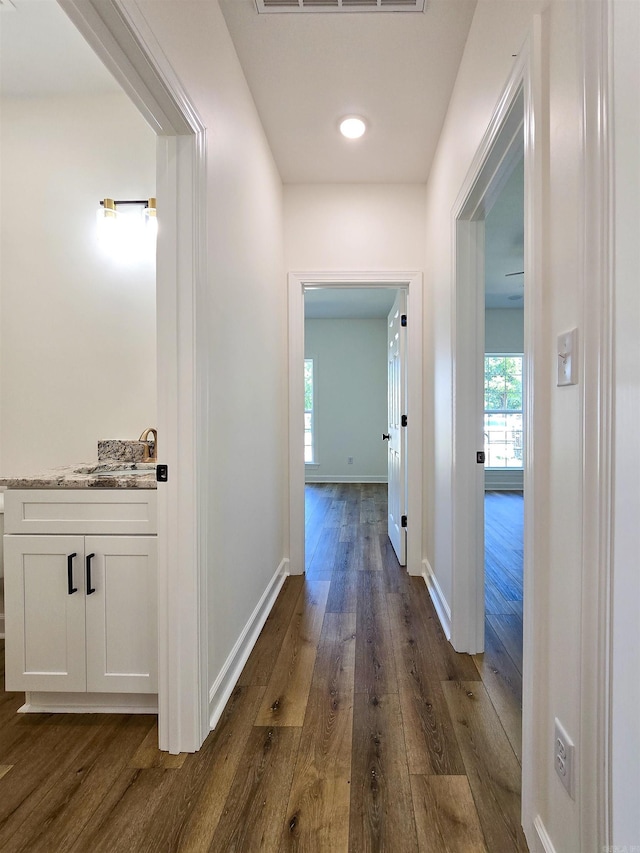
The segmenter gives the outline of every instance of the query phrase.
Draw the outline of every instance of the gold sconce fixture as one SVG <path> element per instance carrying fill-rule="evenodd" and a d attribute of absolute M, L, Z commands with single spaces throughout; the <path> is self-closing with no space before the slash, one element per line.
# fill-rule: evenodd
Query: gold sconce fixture
<path fill-rule="evenodd" d="M 150 254 L 150 244 L 154 247 L 157 231 L 157 218 L 156 197 L 146 199 L 122 200 L 107 198 L 100 200 L 97 215 L 97 234 L 99 243 L 111 256 L 126 260 L 141 260 Z M 122 208 L 137 207 L 142 210 L 122 210 Z"/>

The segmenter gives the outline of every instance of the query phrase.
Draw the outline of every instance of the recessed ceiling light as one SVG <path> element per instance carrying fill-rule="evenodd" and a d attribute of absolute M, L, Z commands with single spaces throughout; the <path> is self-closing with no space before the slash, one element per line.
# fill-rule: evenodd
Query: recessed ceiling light
<path fill-rule="evenodd" d="M 363 119 L 355 116 L 349 116 L 341 120 L 339 127 L 343 136 L 350 139 L 356 139 L 361 137 L 365 133 L 366 125 Z"/>

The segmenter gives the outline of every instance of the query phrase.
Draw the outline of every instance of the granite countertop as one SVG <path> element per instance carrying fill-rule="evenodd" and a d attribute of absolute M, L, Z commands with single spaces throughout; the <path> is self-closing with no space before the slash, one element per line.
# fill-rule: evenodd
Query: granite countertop
<path fill-rule="evenodd" d="M 0 478 L 0 486 L 9 489 L 81 489 L 85 488 L 104 489 L 157 489 L 155 463 L 135 462 L 125 462 L 119 460 L 102 460 L 97 463 L 82 465 L 61 467 L 41 474 L 19 477 Z"/>

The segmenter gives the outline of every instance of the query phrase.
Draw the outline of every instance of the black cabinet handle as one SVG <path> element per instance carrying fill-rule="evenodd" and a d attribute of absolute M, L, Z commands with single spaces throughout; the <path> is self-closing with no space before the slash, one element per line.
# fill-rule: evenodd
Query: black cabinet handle
<path fill-rule="evenodd" d="M 390 434 L 384 434 L 383 432 L 382 436 L 382 440 L 389 440 L 390 438 Z"/>
<path fill-rule="evenodd" d="M 92 587 L 91 578 L 91 560 L 96 554 L 92 553 L 86 556 L 86 594 L 89 595 L 95 592 L 97 590 Z"/>
<path fill-rule="evenodd" d="M 76 587 L 73 586 L 73 560 L 77 555 L 75 552 L 67 556 L 67 570 L 68 590 L 68 594 L 70 595 L 78 591 Z"/>

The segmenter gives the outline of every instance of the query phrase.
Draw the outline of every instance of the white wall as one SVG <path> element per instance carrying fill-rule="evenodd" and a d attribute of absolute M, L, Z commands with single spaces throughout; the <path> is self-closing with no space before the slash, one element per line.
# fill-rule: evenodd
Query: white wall
<path fill-rule="evenodd" d="M 315 185 L 284 185 L 285 271 L 397 271 L 422 270 L 425 262 L 424 243 L 424 208 L 425 188 L 421 185 L 369 185 L 363 184 Z"/>
<path fill-rule="evenodd" d="M 524 349 L 524 313 L 522 309 L 485 309 L 485 353 L 522 353 Z"/>
<path fill-rule="evenodd" d="M 305 358 L 314 358 L 316 467 L 306 469 L 306 479 L 310 482 L 387 482 L 387 448 L 381 437 L 387 428 L 387 324 L 385 319 L 306 319 L 305 324 Z M 348 465 L 347 458 L 353 457 L 353 463 Z"/>
<path fill-rule="evenodd" d="M 163 3 L 146 0 L 138 4 L 207 127 L 208 163 L 208 272 L 210 295 L 208 310 L 208 369 L 211 383 L 206 403 L 213 468 L 205 474 L 208 483 L 209 623 L 209 679 L 212 686 L 283 558 L 286 511 L 286 308 L 282 253 L 282 186 L 254 105 L 218 4 L 197 2 Z"/>
<path fill-rule="evenodd" d="M 640 243 L 638 239 L 638 223 L 640 219 L 640 57 L 640 4 L 616 1 L 614 5 L 615 157 L 616 208 L 615 215 L 616 243 L 615 248 L 616 398 L 615 521 L 613 584 L 613 674 L 612 733 L 613 842 L 622 849 L 640 845 L 640 810 L 637 803 L 640 786 L 640 725 L 638 711 L 640 704 L 640 645 L 638 641 L 638 619 L 640 596 L 640 573 L 637 566 L 640 549 L 640 438 L 638 427 L 640 420 L 640 292 L 638 286 L 638 271 L 640 267 Z"/>
<path fill-rule="evenodd" d="M 0 146 L 2 152 L 1 197 L 1 372 L 0 471 L 3 476 L 31 474 L 54 466 L 96 460 L 98 438 L 137 439 L 143 429 L 156 422 L 155 260 L 152 251 L 146 261 L 119 266 L 103 254 L 96 241 L 96 211 L 101 197 L 146 198 L 155 194 L 155 136 L 123 93 L 93 97 L 3 99 Z"/>
<path fill-rule="evenodd" d="M 542 67 L 544 71 L 543 110 L 548 96 L 548 126 L 543 153 L 545 275 L 540 322 L 534 344 L 537 358 L 535 431 L 547 452 L 536 457 L 535 592 L 536 623 L 533 668 L 535 683 L 524 686 L 533 700 L 533 767 L 525 792 L 525 830 L 532 846 L 536 834 L 532 820 L 538 814 L 556 851 L 581 851 L 579 805 L 584 815 L 595 814 L 594 787 L 578 791 L 577 800 L 570 799 L 553 770 L 553 716 L 558 716 L 578 745 L 581 761 L 588 736 L 591 707 L 582 707 L 575 676 L 581 670 L 582 572 L 582 431 L 580 386 L 556 388 L 553 372 L 556 335 L 580 324 L 583 310 L 579 275 L 581 252 L 581 103 L 579 2 L 551 1 L 543 13 Z M 427 190 L 427 264 L 426 271 L 427 374 L 433 371 L 435 382 L 431 416 L 426 427 L 426 495 L 427 555 L 446 598 L 452 600 L 452 383 L 451 290 L 453 257 L 451 211 L 511 70 L 514 60 L 531 26 L 536 4 L 479 0 Z"/>

